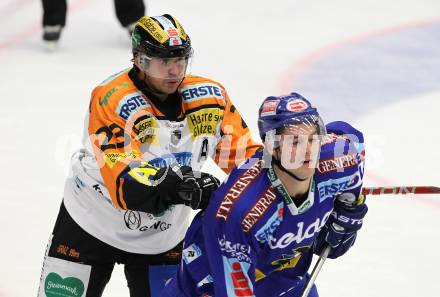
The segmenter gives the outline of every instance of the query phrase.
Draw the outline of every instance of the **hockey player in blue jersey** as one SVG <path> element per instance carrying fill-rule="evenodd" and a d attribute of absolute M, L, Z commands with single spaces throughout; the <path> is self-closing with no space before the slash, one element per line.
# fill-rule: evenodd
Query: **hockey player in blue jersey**
<path fill-rule="evenodd" d="M 280 296 L 293 297 L 300 296 L 306 283 L 313 254 L 319 254 L 327 244 L 332 247 L 329 257 L 336 258 L 344 254 L 353 244 L 367 210 L 364 198 L 361 194 L 365 153 L 362 133 L 345 122 L 334 122 L 324 125 L 316 109 L 300 94 L 292 93 L 286 96 L 266 98 L 260 108 L 258 122 L 260 135 L 265 144 L 265 149 L 256 153 L 253 157 L 231 172 L 228 178 L 214 194 L 206 211 L 197 215 L 186 234 L 182 260 L 178 274 L 169 283 L 161 296 L 215 297 L 252 296 L 263 297 Z M 318 293 L 315 285 L 308 296 L 317 297 Z"/>

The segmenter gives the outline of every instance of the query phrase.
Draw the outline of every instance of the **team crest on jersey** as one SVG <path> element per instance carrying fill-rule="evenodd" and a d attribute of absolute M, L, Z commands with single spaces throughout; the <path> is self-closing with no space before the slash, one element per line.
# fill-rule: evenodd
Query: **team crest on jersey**
<path fill-rule="evenodd" d="M 171 144 L 176 147 L 179 142 L 182 136 L 182 134 L 181 130 L 175 130 L 171 132 Z"/>
<path fill-rule="evenodd" d="M 177 147 L 181 140 L 184 133 L 185 126 L 186 122 L 184 121 L 179 122 L 175 122 L 165 121 L 164 123 L 167 128 L 170 132 L 170 141 L 172 146 Z"/>
<path fill-rule="evenodd" d="M 299 261 L 301 257 L 302 253 L 304 253 L 308 251 L 310 247 L 308 246 L 304 246 L 292 250 L 292 253 L 285 254 L 283 252 L 282 257 L 276 260 L 271 263 L 272 265 L 278 267 L 274 270 L 276 271 L 281 271 L 285 269 L 294 268 L 295 268 Z"/>

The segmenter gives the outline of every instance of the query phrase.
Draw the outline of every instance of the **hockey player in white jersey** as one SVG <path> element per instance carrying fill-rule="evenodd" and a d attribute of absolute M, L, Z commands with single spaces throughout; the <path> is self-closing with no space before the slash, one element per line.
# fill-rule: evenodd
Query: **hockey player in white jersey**
<path fill-rule="evenodd" d="M 239 162 L 255 153 L 261 146 L 251 139 L 249 130 L 221 84 L 209 79 L 186 74 L 193 51 L 189 37 L 176 19 L 168 14 L 155 17 L 143 17 L 137 22 L 132 36 L 133 52 L 133 67 L 111 76 L 93 90 L 85 125 L 84 147 L 73 157 L 71 174 L 66 181 L 64 197 L 46 253 L 38 296 L 80 296 L 93 297 L 100 296 L 109 280 L 115 263 L 122 263 L 131 297 L 158 296 L 163 286 L 163 280 L 173 274 L 180 260 L 182 243 L 189 221 L 191 209 L 204 209 L 218 183 L 216 178 L 200 171 L 201 165 L 210 157 L 227 173 Z"/>

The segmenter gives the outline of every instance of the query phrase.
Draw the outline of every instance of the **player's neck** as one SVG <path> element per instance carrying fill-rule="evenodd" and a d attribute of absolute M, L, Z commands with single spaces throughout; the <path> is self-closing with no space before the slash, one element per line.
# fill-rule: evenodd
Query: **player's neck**
<path fill-rule="evenodd" d="M 311 179 L 312 178 L 309 178 L 303 181 L 300 181 L 295 179 L 285 172 L 276 166 L 274 166 L 274 169 L 276 174 L 280 180 L 290 196 L 293 197 L 300 196 L 306 194 L 309 190 Z"/>

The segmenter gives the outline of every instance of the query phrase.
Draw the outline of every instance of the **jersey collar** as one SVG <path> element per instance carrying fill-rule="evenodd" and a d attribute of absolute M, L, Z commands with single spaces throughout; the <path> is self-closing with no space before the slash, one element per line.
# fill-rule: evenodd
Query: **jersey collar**
<path fill-rule="evenodd" d="M 314 186 L 315 182 L 313 178 L 312 178 L 309 189 L 307 198 L 298 208 L 295 204 L 285 188 L 281 181 L 276 174 L 272 164 L 271 164 L 267 172 L 267 175 L 271 183 L 273 188 L 275 188 L 278 192 L 283 198 L 289 210 L 292 215 L 302 214 L 312 207 L 314 203 Z"/>

